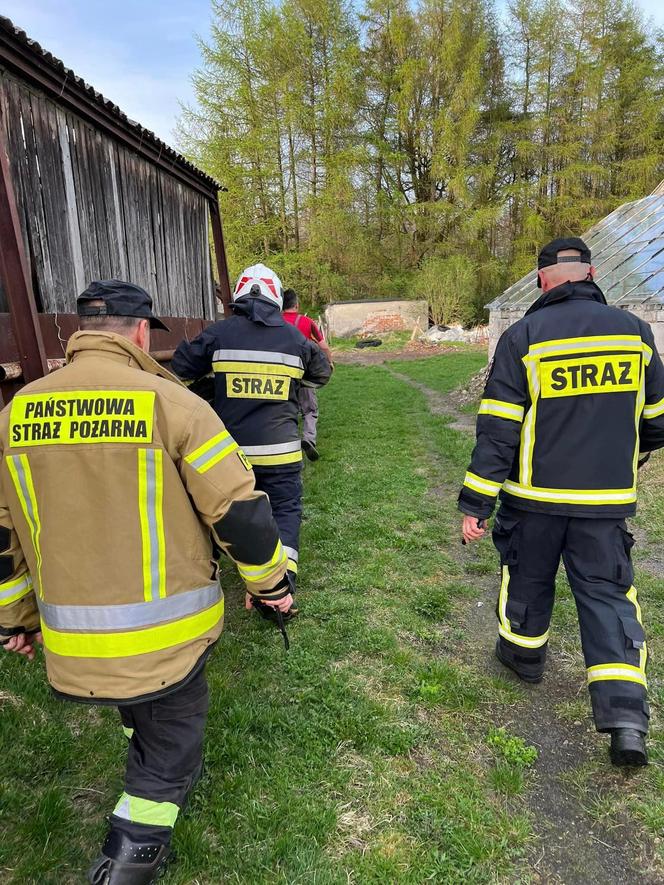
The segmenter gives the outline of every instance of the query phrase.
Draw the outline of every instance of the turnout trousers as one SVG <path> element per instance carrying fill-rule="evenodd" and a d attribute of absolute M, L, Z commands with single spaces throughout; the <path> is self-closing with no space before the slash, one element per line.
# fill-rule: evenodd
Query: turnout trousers
<path fill-rule="evenodd" d="M 203 738 L 208 708 L 208 687 L 203 666 L 188 683 L 169 694 L 151 701 L 119 706 L 123 729 L 129 740 L 125 787 L 110 819 L 111 829 L 122 830 L 133 842 L 169 844 L 172 830 L 179 811 L 201 773 Z"/>
<path fill-rule="evenodd" d="M 268 468 L 254 467 L 256 479 L 256 489 L 265 492 L 269 497 L 274 518 L 279 530 L 281 540 L 288 557 L 288 570 L 294 584 L 297 575 L 299 555 L 299 538 L 302 516 L 302 473 L 300 464 L 282 468 Z"/>
<path fill-rule="evenodd" d="M 537 679 L 543 675 L 555 592 L 555 578 L 562 558 L 576 604 L 595 724 L 598 732 L 627 726 L 647 733 L 649 715 L 646 680 L 647 647 L 633 575 L 630 550 L 634 542 L 622 519 L 570 517 L 518 510 L 503 504 L 496 517 L 492 538 L 501 558 L 502 578 L 497 608 L 500 652 L 503 659 L 526 678 Z"/>
<path fill-rule="evenodd" d="M 303 419 L 302 436 L 303 440 L 315 445 L 317 440 L 318 402 L 315 388 L 314 389 L 301 384 L 298 396 L 298 401 L 299 409 Z"/>

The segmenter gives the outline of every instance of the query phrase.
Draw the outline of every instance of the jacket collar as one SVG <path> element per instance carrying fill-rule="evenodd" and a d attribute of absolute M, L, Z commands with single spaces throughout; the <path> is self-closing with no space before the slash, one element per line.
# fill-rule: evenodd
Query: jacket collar
<path fill-rule="evenodd" d="M 526 316 L 548 305 L 562 302 L 566 300 L 573 300 L 580 299 L 593 300 L 599 303 L 606 305 L 607 301 L 601 289 L 592 281 L 587 281 L 569 282 L 569 281 L 556 287 L 541 295 L 526 312 Z"/>
<path fill-rule="evenodd" d="M 261 299 L 253 297 L 245 297 L 230 305 L 235 314 L 244 316 L 253 322 L 267 326 L 283 326 L 285 322 L 279 307 Z"/>
<path fill-rule="evenodd" d="M 79 355 L 92 355 L 110 358 L 120 359 L 135 368 L 166 379 L 184 387 L 177 377 L 162 366 L 148 354 L 134 344 L 129 339 L 115 333 L 105 332 L 80 331 L 73 334 L 68 343 L 66 353 L 67 364 L 71 362 Z"/>

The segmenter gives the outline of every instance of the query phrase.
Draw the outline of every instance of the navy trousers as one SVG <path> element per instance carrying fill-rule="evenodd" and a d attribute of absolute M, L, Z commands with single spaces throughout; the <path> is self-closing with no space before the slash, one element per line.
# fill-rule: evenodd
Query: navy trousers
<path fill-rule="evenodd" d="M 266 493 L 270 499 L 273 515 L 280 533 L 280 537 L 288 556 L 288 568 L 294 582 L 297 574 L 299 554 L 299 539 L 302 516 L 302 476 L 301 465 L 295 467 L 279 468 L 267 468 L 255 467 L 256 488 Z"/>
<path fill-rule="evenodd" d="M 526 676 L 537 677 L 543 675 L 549 636 L 549 627 L 554 601 L 556 575 L 562 558 L 576 603 L 588 681 L 596 727 L 600 732 L 619 727 L 631 727 L 647 733 L 649 715 L 645 673 L 647 650 L 630 553 L 634 541 L 623 520 L 607 518 L 577 518 L 525 511 L 502 505 L 495 520 L 493 541 L 501 556 L 502 580 L 497 609 L 501 655 Z"/>
<path fill-rule="evenodd" d="M 173 692 L 155 700 L 118 706 L 123 726 L 129 742 L 124 792 L 110 818 L 111 828 L 124 831 L 135 843 L 169 843 L 176 816 L 201 773 L 203 740 L 208 710 L 208 689 L 204 667 L 187 683 Z"/>

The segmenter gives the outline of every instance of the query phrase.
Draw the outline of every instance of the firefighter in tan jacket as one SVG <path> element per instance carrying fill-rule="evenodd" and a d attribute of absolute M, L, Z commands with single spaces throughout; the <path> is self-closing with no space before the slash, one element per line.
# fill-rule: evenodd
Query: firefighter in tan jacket
<path fill-rule="evenodd" d="M 213 543 L 233 559 L 251 597 L 286 612 L 293 603 L 286 574 L 286 558 L 266 495 L 255 491 L 252 468 L 214 411 L 148 356 L 150 327 L 161 327 L 146 291 L 125 282 L 94 282 L 78 300 L 81 329 L 69 342 L 66 367 L 23 388 L 0 414 L 0 639 L 7 650 L 34 657 L 34 643 L 43 641 L 48 677 L 55 692 L 63 698 L 118 706 L 129 745 L 125 789 L 114 810 L 102 854 L 88 874 L 95 885 L 141 885 L 155 881 L 166 860 L 171 832 L 181 805 L 200 773 L 203 734 L 207 711 L 206 657 L 222 631 L 224 603 L 218 580 Z"/>

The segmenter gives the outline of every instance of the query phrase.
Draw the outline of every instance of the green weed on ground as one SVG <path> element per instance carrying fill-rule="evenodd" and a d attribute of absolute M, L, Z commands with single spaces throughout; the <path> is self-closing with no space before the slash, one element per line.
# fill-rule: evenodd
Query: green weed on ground
<path fill-rule="evenodd" d="M 403 374 L 439 393 L 445 394 L 450 392 L 467 381 L 471 376 L 486 366 L 487 362 L 486 349 L 471 345 L 460 345 L 456 353 L 434 358 L 426 358 L 419 360 L 395 360 L 389 361 L 388 365 Z"/>
<path fill-rule="evenodd" d="M 211 697 L 204 777 L 174 834 L 177 861 L 163 881 L 176 885 L 233 882 L 260 885 L 272 883 L 487 883 L 524 881 L 521 871 L 531 825 L 495 779 L 492 751 L 483 739 L 493 708 L 519 697 L 515 685 L 455 663 L 455 652 L 462 637 L 449 616 L 455 599 L 469 591 L 458 561 L 458 519 L 452 494 L 437 495 L 433 486 L 443 481 L 456 485 L 471 442 L 428 413 L 424 399 L 382 368 L 340 367 L 321 397 L 321 462 L 307 467 L 300 587 L 301 616 L 291 625 L 291 651 L 286 655 L 278 632 L 242 608 L 242 588 L 230 568 L 223 569 L 228 613 L 226 629 L 209 666 Z M 7 655 L 1 658 L 3 763 L 0 799 L 0 880 L 8 885 L 80 883 L 86 862 L 97 853 L 109 813 L 121 789 L 125 747 L 116 711 L 55 702 L 47 690 L 42 666 Z M 442 356 L 455 383 L 469 371 L 465 354 Z"/>

